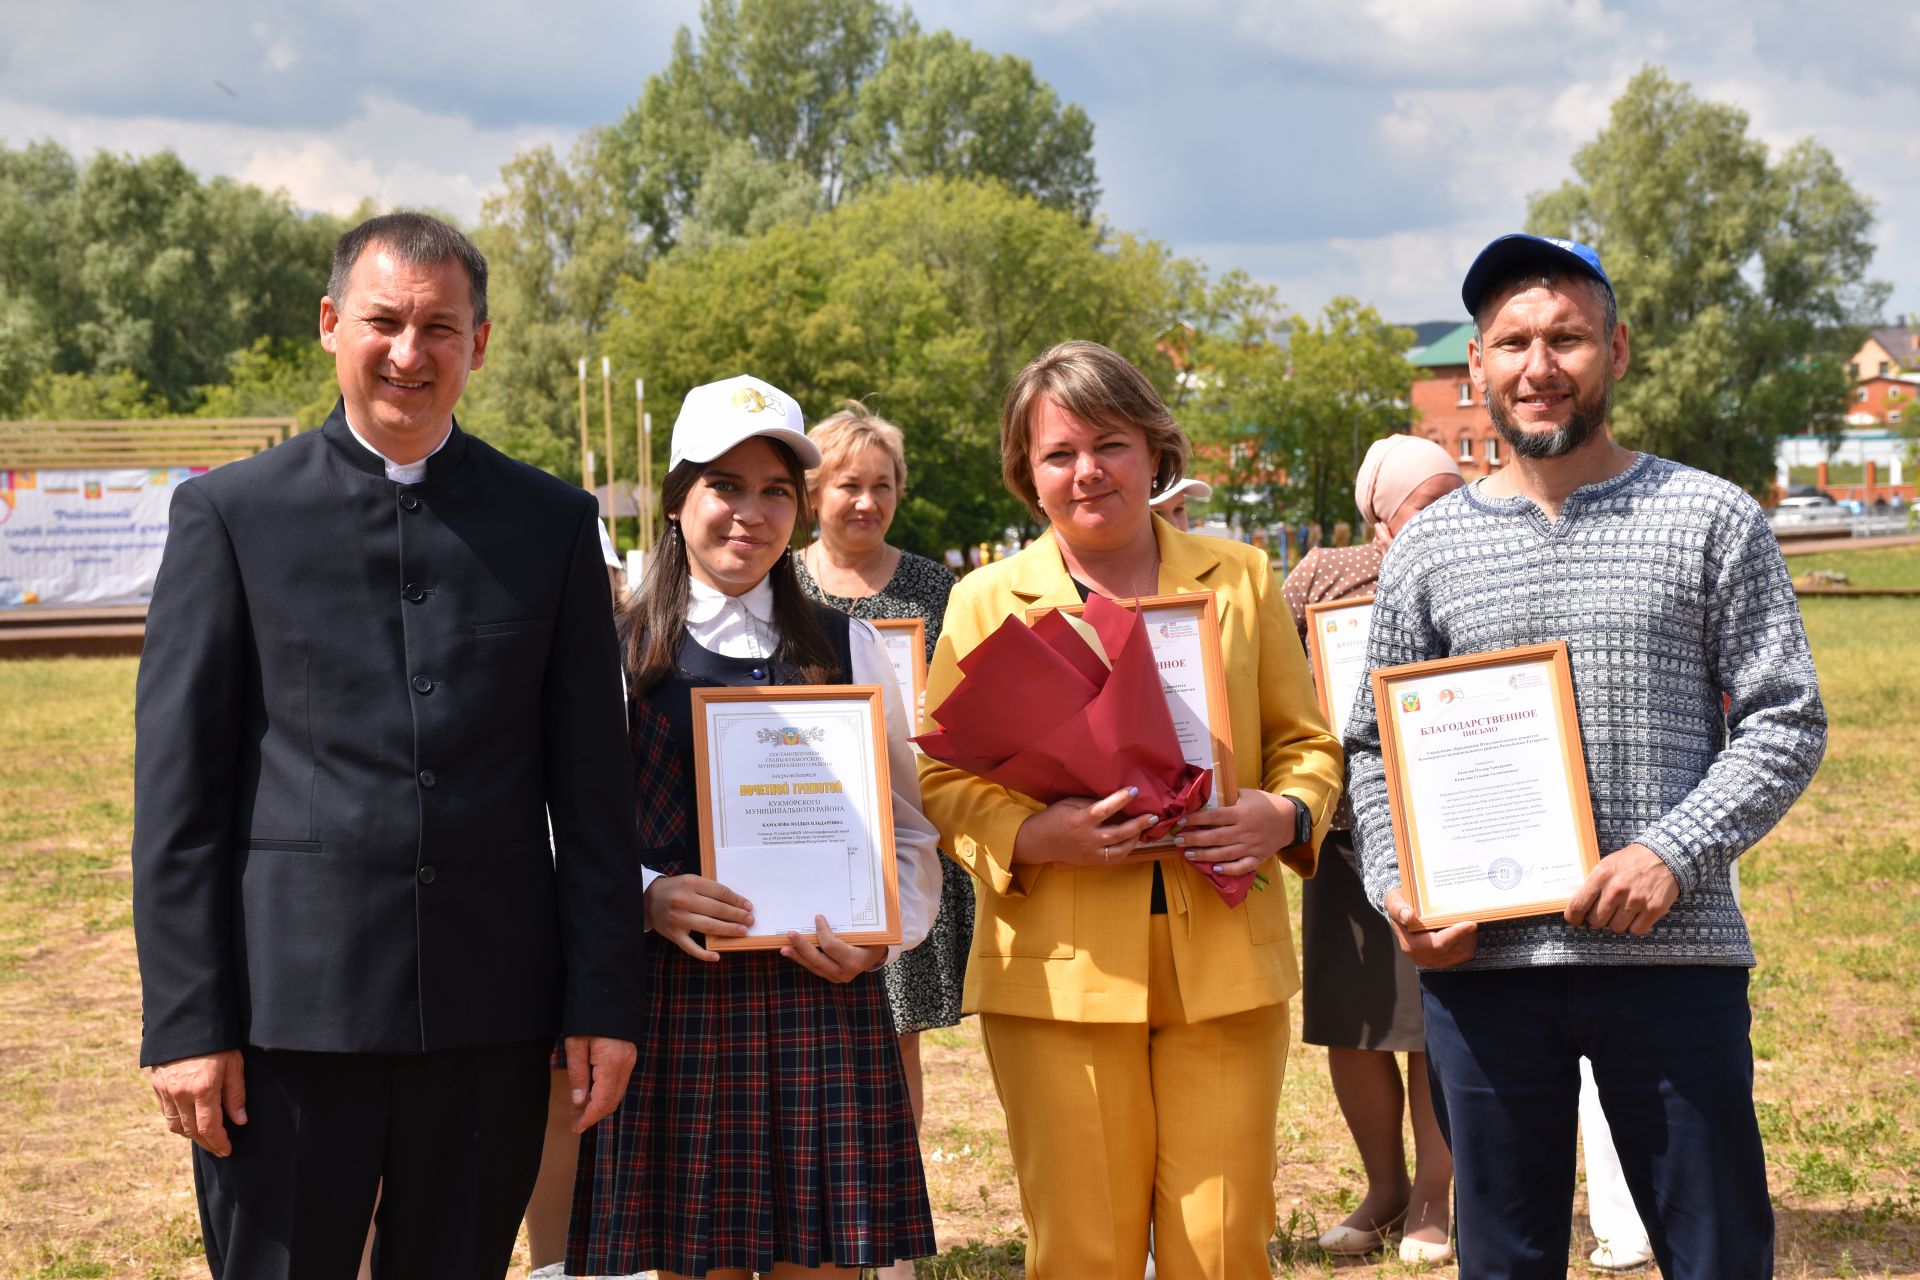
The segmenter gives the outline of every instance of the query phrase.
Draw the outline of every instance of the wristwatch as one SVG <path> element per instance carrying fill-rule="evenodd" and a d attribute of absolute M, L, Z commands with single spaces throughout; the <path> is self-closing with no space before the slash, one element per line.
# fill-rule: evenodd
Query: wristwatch
<path fill-rule="evenodd" d="M 1304 847 L 1310 844 L 1313 826 L 1311 815 L 1303 801 L 1293 795 L 1286 795 L 1285 798 L 1293 805 L 1295 817 L 1293 838 L 1286 848 Z"/>

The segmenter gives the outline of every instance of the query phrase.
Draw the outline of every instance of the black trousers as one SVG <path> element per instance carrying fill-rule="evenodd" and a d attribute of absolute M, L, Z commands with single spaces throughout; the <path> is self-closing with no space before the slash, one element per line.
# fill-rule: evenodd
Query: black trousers
<path fill-rule="evenodd" d="M 378 1203 L 378 1241 L 373 1266 L 377 1278 L 497 1280 L 504 1275 L 538 1169 L 546 1114 L 551 1040 L 419 1054 L 346 1054 L 244 1049 L 247 1125 L 229 1125 L 233 1151 L 224 1159 L 193 1148 L 195 1180 L 209 1264 L 215 1280 L 353 1280 Z"/>
<path fill-rule="evenodd" d="M 1561 1280 L 1568 1272 L 1580 1056 L 1589 1056 L 1621 1167 L 1663 1276 L 1671 1280 L 1765 1280 L 1773 1274 L 1774 1224 L 1754 1103 L 1747 970 L 1733 967 L 1544 966 L 1514 970 L 1422 973 L 1429 1071 L 1438 1117 L 1454 1156 L 1460 1280 Z"/>

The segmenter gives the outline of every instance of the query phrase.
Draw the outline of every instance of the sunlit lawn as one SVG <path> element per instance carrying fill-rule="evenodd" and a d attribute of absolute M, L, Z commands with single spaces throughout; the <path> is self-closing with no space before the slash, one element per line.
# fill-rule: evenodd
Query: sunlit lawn
<path fill-rule="evenodd" d="M 1920 1275 L 1920 1011 L 1914 981 L 1920 962 L 1920 686 L 1920 600 L 1820 598 L 1803 602 L 1833 724 L 1827 759 L 1806 798 L 1742 864 L 1745 899 L 1761 959 L 1753 988 L 1758 1095 L 1781 1231 L 1782 1276 Z M 0 755 L 0 1131 L 0 1276 L 168 1276 L 203 1274 L 185 1150 L 162 1130 L 136 1069 L 138 1005 L 128 902 L 127 846 L 131 820 L 132 659 L 0 663 L 5 749 Z M 1020 1215 L 998 1109 L 971 1022 L 928 1036 L 929 1110 L 924 1146 L 945 1255 L 920 1270 L 941 1277 L 1018 1275 Z M 1400 1263 L 1333 1264 L 1309 1244 L 1313 1236 L 1344 1215 L 1360 1184 L 1357 1162 L 1332 1102 L 1322 1051 L 1295 1047 L 1280 1119 L 1278 1274 L 1401 1274 Z M 1793 558 L 1793 571 L 1837 567 L 1857 585 L 1920 585 L 1920 547 Z"/>

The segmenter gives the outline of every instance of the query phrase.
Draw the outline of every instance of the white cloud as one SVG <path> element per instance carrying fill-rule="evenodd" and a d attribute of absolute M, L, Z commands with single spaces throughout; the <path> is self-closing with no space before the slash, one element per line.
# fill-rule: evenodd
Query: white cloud
<path fill-rule="evenodd" d="M 568 147 L 574 134 L 541 128 L 483 129 L 461 116 L 425 111 L 389 97 L 370 95 L 337 125 L 327 129 L 291 129 L 147 116 L 121 117 L 73 113 L 0 98 L 0 119 L 6 119 L 10 146 L 50 136 L 82 159 L 98 150 L 141 155 L 169 148 L 202 175 L 224 174 L 271 189 L 284 189 L 299 207 L 346 214 L 368 196 L 381 206 L 422 205 L 446 211 L 466 221 L 478 218 L 485 195 L 497 186 L 500 167 L 518 151 L 543 144 Z"/>
<path fill-rule="evenodd" d="M 1496 235 L 1514 228 L 1508 222 L 1493 216 L 1420 231 L 1399 231 L 1372 238 L 1337 238 L 1281 244 L 1216 243 L 1179 245 L 1175 251 L 1210 263 L 1242 266 L 1257 279 L 1276 287 L 1288 308 L 1312 320 L 1334 296 L 1352 296 L 1374 306 L 1386 320 L 1405 323 L 1465 317 L 1459 299 L 1460 281 L 1475 255 Z"/>
<path fill-rule="evenodd" d="M 1858 0 L 1843 20 L 1815 13 L 1808 2 L 1755 4 L 1747 0 L 1190 0 L 921 0 L 913 6 L 925 28 L 949 27 L 985 49 L 1015 53 L 1094 118 L 1106 214 L 1223 270 L 1238 266 L 1278 285 L 1290 304 L 1310 312 L 1339 292 L 1371 300 L 1396 320 L 1454 315 L 1459 273 L 1483 241 L 1524 221 L 1526 198 L 1567 178 L 1573 152 L 1605 126 L 1612 101 L 1640 65 L 1661 65 L 1704 97 L 1740 103 L 1770 147 L 1813 135 L 1834 151 L 1851 181 L 1879 204 L 1877 274 L 1898 284 L 1891 310 L 1920 310 L 1920 12 L 1910 0 Z M 402 40 L 386 39 L 396 11 L 373 0 L 183 0 L 163 5 L 0 0 L 0 136 L 10 146 L 50 135 L 82 155 L 100 147 L 140 154 L 171 146 L 193 167 L 285 188 L 302 206 L 346 211 L 368 195 L 384 204 L 423 203 L 472 219 L 512 153 L 616 118 L 666 60 L 673 28 L 698 22 L 699 0 L 588 0 L 545 13 L 516 0 L 469 0 L 459 22 L 406 17 Z"/>
<path fill-rule="evenodd" d="M 1343 6 L 1300 0 L 1294 3 L 1250 7 L 1239 11 L 1238 28 L 1294 59 L 1363 72 L 1374 77 L 1409 74 L 1442 81 L 1464 75 L 1479 79 L 1490 66 L 1508 66 L 1507 79 L 1521 79 L 1583 59 L 1615 42 L 1629 28 L 1624 16 L 1598 0 L 1361 0 Z"/>
<path fill-rule="evenodd" d="M 253 33 L 263 46 L 263 63 L 269 70 L 283 73 L 299 61 L 299 52 L 291 38 L 284 34 L 275 35 L 265 22 L 253 24 Z"/>

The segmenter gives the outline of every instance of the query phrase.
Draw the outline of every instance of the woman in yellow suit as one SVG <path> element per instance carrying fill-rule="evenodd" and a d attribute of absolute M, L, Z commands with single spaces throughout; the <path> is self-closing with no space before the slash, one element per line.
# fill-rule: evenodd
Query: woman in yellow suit
<path fill-rule="evenodd" d="M 1272 858 L 1308 876 L 1341 787 L 1342 757 L 1319 712 L 1299 644 L 1263 552 L 1239 544 L 1181 533 L 1149 512 L 1148 498 L 1182 476 L 1189 450 L 1184 435 L 1143 374 L 1097 343 L 1069 342 L 1042 354 L 1014 380 L 1002 409 L 1001 444 L 1006 485 L 1053 527 L 1023 552 L 967 576 L 953 592 L 929 678 L 926 705 L 935 709 L 958 681 L 957 662 L 1007 618 L 1037 605 L 1073 604 L 1090 591 L 1116 598 L 1211 590 L 1218 603 L 1239 800 L 1192 817 L 1180 836 L 1184 858 L 1233 874 L 1265 869 L 1273 883 L 1232 910 L 1191 866 L 1129 857 L 1151 818 L 1117 820 L 1128 793 L 1063 800 L 1047 806 L 927 758 L 921 763 L 925 811 L 981 886 L 963 1007 L 977 1013 L 1008 1126 L 1029 1237 L 1028 1274 L 1034 1280 L 1142 1275 L 1152 1226 L 1157 1273 L 1165 1279 L 1264 1277 L 1274 1220 L 1275 1124 L 1288 1040 L 1287 1002 L 1299 986 L 1285 894 Z"/>

